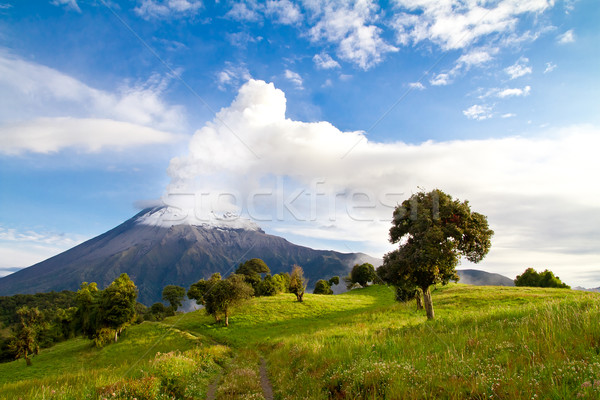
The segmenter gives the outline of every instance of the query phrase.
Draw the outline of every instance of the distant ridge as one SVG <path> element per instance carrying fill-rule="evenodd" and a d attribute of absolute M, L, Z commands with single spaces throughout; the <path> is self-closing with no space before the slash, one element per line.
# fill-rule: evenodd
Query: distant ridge
<path fill-rule="evenodd" d="M 138 301 L 148 305 L 161 300 L 162 289 L 170 283 L 188 288 L 191 284 L 216 272 L 225 276 L 234 271 L 238 264 L 251 258 L 263 258 L 273 273 L 290 272 L 293 264 L 301 265 L 309 281 L 308 286 L 312 288 L 318 279 L 328 279 L 333 276 L 345 276 L 355 263 L 369 262 L 378 267 L 378 260 L 363 253 L 343 253 L 325 250 L 317 250 L 293 244 L 281 237 L 267 234 L 249 220 L 236 219 L 230 215 L 197 225 L 192 224 L 188 221 L 178 224 L 168 221 L 176 221 L 175 214 L 164 207 L 158 207 L 145 210 L 113 229 L 51 258 L 0 279 L 0 295 L 68 290 L 77 290 L 83 281 L 96 282 L 103 289 L 122 273 L 127 273 L 139 288 Z"/>
<path fill-rule="evenodd" d="M 457 270 L 457 272 L 461 279 L 460 279 L 459 283 L 480 286 L 515 286 L 513 280 L 505 276 L 495 273 L 491 273 L 479 270 L 471 269 L 466 269 L 462 270 Z"/>

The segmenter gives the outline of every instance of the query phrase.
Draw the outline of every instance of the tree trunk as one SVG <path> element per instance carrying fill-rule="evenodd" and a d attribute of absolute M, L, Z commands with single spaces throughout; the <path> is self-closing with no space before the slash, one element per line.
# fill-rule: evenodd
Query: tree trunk
<path fill-rule="evenodd" d="M 435 316 L 434 313 L 433 304 L 431 294 L 429 287 L 425 287 L 427 288 L 422 288 L 423 292 L 423 298 L 426 311 L 428 320 L 433 320 Z"/>
<path fill-rule="evenodd" d="M 304 293 L 298 293 L 297 296 L 297 300 L 298 302 L 302 302 L 303 301 L 303 297 Z"/>
<path fill-rule="evenodd" d="M 421 294 L 418 290 L 415 296 L 416 302 L 416 306 L 417 310 L 422 310 L 423 308 L 423 301 L 421 295 Z"/>
<path fill-rule="evenodd" d="M 114 341 L 116 344 L 118 340 L 118 330 L 115 330 Z"/>
<path fill-rule="evenodd" d="M 29 358 L 27 353 L 26 352 L 24 357 L 26 362 L 27 367 L 32 365 L 31 359 Z"/>
<path fill-rule="evenodd" d="M 228 319 L 228 315 L 226 313 L 225 318 L 225 326 L 228 327 L 229 325 Z"/>

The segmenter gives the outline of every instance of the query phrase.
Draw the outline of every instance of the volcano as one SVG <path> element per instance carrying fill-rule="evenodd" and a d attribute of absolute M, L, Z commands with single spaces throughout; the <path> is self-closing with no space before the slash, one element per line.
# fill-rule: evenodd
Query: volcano
<path fill-rule="evenodd" d="M 238 264 L 252 258 L 262 258 L 274 273 L 289 272 L 294 263 L 302 266 L 311 286 L 319 279 L 327 279 L 334 275 L 346 276 L 355 263 L 370 262 L 377 267 L 381 261 L 362 253 L 342 253 L 334 251 L 318 250 L 293 244 L 281 237 L 267 234 L 252 221 L 227 214 L 218 218 L 214 216 L 200 223 L 190 220 L 187 215 L 180 215 L 180 210 L 162 206 L 143 210 L 132 218 L 105 233 L 53 257 L 0 279 L 0 295 L 7 295 L 69 290 L 77 290 L 82 282 L 95 282 L 103 289 L 122 273 L 127 273 L 139 289 L 138 301 L 148 305 L 160 300 L 163 287 L 170 284 L 187 287 L 200 279 L 206 279 L 216 272 L 226 276 L 237 268 Z"/>

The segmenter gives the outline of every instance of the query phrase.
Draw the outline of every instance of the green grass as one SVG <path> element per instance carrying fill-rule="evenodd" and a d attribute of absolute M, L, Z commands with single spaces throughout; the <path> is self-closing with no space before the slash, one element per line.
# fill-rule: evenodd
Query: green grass
<path fill-rule="evenodd" d="M 45 350 L 27 368 L 23 361 L 0 365 L 0 398 L 93 398 L 114 392 L 117 398 L 131 398 L 133 392 L 139 400 L 145 392 L 149 399 L 172 394 L 179 398 L 204 398 L 209 383 L 219 372 L 222 376 L 216 398 L 261 398 L 258 362 L 260 356 L 266 358 L 276 399 L 411 399 L 415 398 L 480 399 L 541 399 L 600 398 L 600 295 L 561 289 L 482 287 L 452 284 L 433 291 L 436 320 L 427 322 L 424 311 L 416 311 L 414 302 L 401 304 L 395 302 L 393 289 L 383 286 L 370 287 L 335 296 L 307 295 L 301 304 L 290 294 L 254 299 L 235 310 L 228 328 L 215 324 L 213 318 L 200 311 L 172 317 L 161 323 L 147 323 L 129 328 L 119 343 L 95 350 L 86 339 L 74 339 Z"/>

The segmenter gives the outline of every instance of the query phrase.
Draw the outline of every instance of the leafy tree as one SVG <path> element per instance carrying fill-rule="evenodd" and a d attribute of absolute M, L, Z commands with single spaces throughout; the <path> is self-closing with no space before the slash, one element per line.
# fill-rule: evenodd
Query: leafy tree
<path fill-rule="evenodd" d="M 328 282 L 330 286 L 338 285 L 340 282 L 340 280 L 338 276 L 333 276 Z"/>
<path fill-rule="evenodd" d="M 570 286 L 562 282 L 559 277 L 555 276 L 553 272 L 546 269 L 541 273 L 539 273 L 532 268 L 527 268 L 524 273 L 516 277 L 514 281 L 516 286 L 540 287 L 555 288 L 565 288 L 570 289 Z"/>
<path fill-rule="evenodd" d="M 235 274 L 243 275 L 245 281 L 249 283 L 253 288 L 256 295 L 260 295 L 259 285 L 262 279 L 260 274 L 264 273 L 268 274 L 270 273 L 270 269 L 262 259 L 257 258 L 253 258 L 239 265 L 235 272 Z"/>
<path fill-rule="evenodd" d="M 269 274 L 267 274 L 263 280 L 258 284 L 258 296 L 273 296 L 283 292 L 282 281 L 283 280 L 277 279 Z"/>
<path fill-rule="evenodd" d="M 177 311 L 178 307 L 182 307 L 182 301 L 186 294 L 185 288 L 180 286 L 172 285 L 168 285 L 164 287 L 162 294 L 162 299 L 168 302 L 174 311 Z"/>
<path fill-rule="evenodd" d="M 316 282 L 314 291 L 312 292 L 315 294 L 321 294 L 328 295 L 333 294 L 333 291 L 332 291 L 330 282 L 322 279 Z"/>
<path fill-rule="evenodd" d="M 293 265 L 290 277 L 289 289 L 288 287 L 289 292 L 295 294 L 298 302 L 303 302 L 303 296 L 305 292 L 307 283 L 306 279 L 304 277 L 304 273 L 302 267 L 297 265 Z"/>
<path fill-rule="evenodd" d="M 398 249 L 384 255 L 383 264 L 377 269 L 376 273 L 380 281 L 396 286 L 396 300 L 402 302 L 406 302 L 415 298 L 418 311 L 423 308 L 421 293 L 414 278 L 410 273 L 410 267 L 402 256 L 403 249 Z"/>
<path fill-rule="evenodd" d="M 106 328 L 114 331 L 114 341 L 117 342 L 118 337 L 126 326 L 134 321 L 136 317 L 136 307 L 137 289 L 133 281 L 129 278 L 127 274 L 123 273 L 109 285 L 106 289 L 101 292 L 100 300 L 101 308 L 101 328 Z"/>
<path fill-rule="evenodd" d="M 189 299 L 195 300 L 197 304 L 202 305 L 206 305 L 206 302 L 204 298 L 205 294 L 210 292 L 217 283 L 222 280 L 220 273 L 214 273 L 209 280 L 202 279 L 191 285 L 188 291 L 187 295 Z"/>
<path fill-rule="evenodd" d="M 434 284 L 446 284 L 451 280 L 457 280 L 456 267 L 462 255 L 474 263 L 481 261 L 489 251 L 493 232 L 488 226 L 487 217 L 471 210 L 467 200 L 462 202 L 439 190 L 436 189 L 427 193 L 419 191 L 394 209 L 390 238 L 391 243 L 400 243 L 399 252 L 393 257 L 388 258 L 389 273 L 396 275 L 396 279 L 405 281 L 407 286 L 420 288 L 423 293 L 424 303 L 428 319 L 435 318 L 430 288 Z"/>
<path fill-rule="evenodd" d="M 347 289 L 349 290 L 358 284 L 363 287 L 367 286 L 368 282 L 371 282 L 375 280 L 377 276 L 374 268 L 372 264 L 366 263 L 361 264 L 356 264 L 353 268 L 350 274 L 345 279 Z"/>
<path fill-rule="evenodd" d="M 289 291 L 289 287 L 290 279 L 291 279 L 290 274 L 286 272 L 286 273 L 277 274 L 273 275 L 273 278 L 277 281 L 281 288 L 281 292 L 287 292 Z"/>
<path fill-rule="evenodd" d="M 198 304 L 204 305 L 207 313 L 214 316 L 217 322 L 221 321 L 221 316 L 224 316 L 225 327 L 229 325 L 229 318 L 232 307 L 250 298 L 254 293 L 252 286 L 246 282 L 242 275 L 234 274 L 230 275 L 227 279 L 221 279 L 220 274 L 214 274 L 209 281 L 201 280 L 192 285 L 188 293 L 188 297 L 197 301 Z"/>
<path fill-rule="evenodd" d="M 39 346 L 37 342 L 37 336 L 39 328 L 39 325 L 42 321 L 42 316 L 40 312 L 37 308 L 30 308 L 25 306 L 17 309 L 17 315 L 19 319 L 19 326 L 15 335 L 9 345 L 10 350 L 13 351 L 17 359 L 24 358 L 27 366 L 31 365 L 30 355 L 37 355 L 39 352 Z"/>
<path fill-rule="evenodd" d="M 76 295 L 77 307 L 76 318 L 79 330 L 89 338 L 93 338 L 98 327 L 98 306 L 100 295 L 100 293 L 95 282 L 89 283 L 83 281 Z"/>

